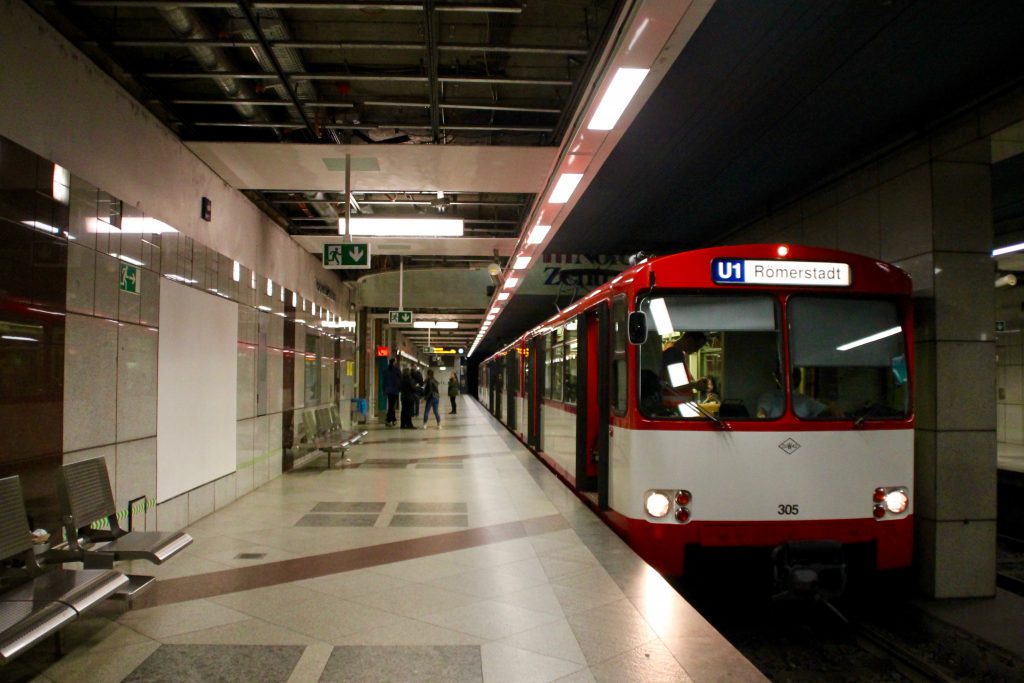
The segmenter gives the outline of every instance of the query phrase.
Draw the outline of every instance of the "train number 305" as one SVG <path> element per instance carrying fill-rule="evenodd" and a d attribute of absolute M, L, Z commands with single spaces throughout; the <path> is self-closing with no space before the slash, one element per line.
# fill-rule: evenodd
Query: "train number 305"
<path fill-rule="evenodd" d="M 799 515 L 799 504 L 778 504 L 778 515 Z"/>

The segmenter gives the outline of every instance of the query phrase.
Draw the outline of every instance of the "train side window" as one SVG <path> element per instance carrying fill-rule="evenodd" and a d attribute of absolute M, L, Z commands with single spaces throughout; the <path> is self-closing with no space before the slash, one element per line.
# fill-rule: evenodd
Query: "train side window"
<path fill-rule="evenodd" d="M 624 296 L 619 296 L 612 300 L 611 315 L 611 365 L 609 379 L 611 398 L 610 402 L 613 412 L 617 415 L 624 415 L 627 410 L 627 311 L 626 300 Z"/>

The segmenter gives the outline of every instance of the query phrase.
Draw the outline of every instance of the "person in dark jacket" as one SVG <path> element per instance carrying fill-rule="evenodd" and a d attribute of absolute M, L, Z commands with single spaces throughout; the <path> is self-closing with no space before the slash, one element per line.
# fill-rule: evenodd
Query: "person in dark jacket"
<path fill-rule="evenodd" d="M 405 367 L 401 370 L 400 391 L 401 412 L 400 417 L 401 421 L 400 428 L 405 429 L 415 429 L 412 419 L 415 413 L 414 408 L 416 401 L 415 385 L 409 368 Z"/>
<path fill-rule="evenodd" d="M 427 369 L 427 376 L 424 387 L 424 397 L 425 409 L 423 415 L 423 429 L 427 429 L 428 417 L 432 409 L 433 411 L 438 429 L 442 428 L 438 410 L 439 400 L 439 387 L 438 383 L 434 377 L 434 373 L 432 369 Z"/>
<path fill-rule="evenodd" d="M 386 426 L 393 426 L 397 424 L 396 415 L 396 408 L 399 401 L 401 377 L 401 372 L 398 366 L 396 358 L 391 358 L 388 366 L 383 370 L 382 389 L 386 397 L 387 403 Z"/>
<path fill-rule="evenodd" d="M 457 414 L 457 406 L 456 399 L 460 392 L 459 389 L 459 382 L 457 374 L 453 373 L 449 378 L 447 389 L 447 394 L 450 400 L 451 407 L 450 414 Z"/>
<path fill-rule="evenodd" d="M 411 375 L 415 390 L 414 403 L 414 414 L 418 415 L 420 410 L 420 399 L 422 398 L 424 391 L 424 378 L 422 373 L 417 365 L 413 365 L 411 371 Z"/>

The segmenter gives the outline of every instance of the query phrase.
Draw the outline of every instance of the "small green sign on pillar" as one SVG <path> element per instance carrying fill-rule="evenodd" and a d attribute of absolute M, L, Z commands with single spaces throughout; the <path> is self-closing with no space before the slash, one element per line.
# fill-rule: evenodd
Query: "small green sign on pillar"
<path fill-rule="evenodd" d="M 138 267 L 127 263 L 119 263 L 119 289 L 124 292 L 138 295 L 140 292 L 140 276 Z"/>
<path fill-rule="evenodd" d="M 370 243 L 325 243 L 323 247 L 323 266 L 328 269 L 370 269 Z"/>

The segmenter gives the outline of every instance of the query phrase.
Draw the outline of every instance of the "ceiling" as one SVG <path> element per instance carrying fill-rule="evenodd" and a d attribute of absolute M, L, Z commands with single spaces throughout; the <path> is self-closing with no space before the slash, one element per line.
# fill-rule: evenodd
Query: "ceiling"
<path fill-rule="evenodd" d="M 464 3 L 442 2 L 162 2 L 142 0 L 33 0 L 29 3 L 157 114 L 193 151 L 313 251 L 334 233 L 345 210 L 344 156 L 350 155 L 351 214 L 462 216 L 469 238 L 379 241 L 373 267 L 393 271 L 398 256 L 412 266 L 466 268 L 514 255 L 566 151 L 613 50 L 624 50 L 623 27 L 646 0 L 544 0 Z M 605 145 L 542 248 L 548 252 L 603 254 L 673 251 L 714 242 L 725 233 L 776 211 L 875 152 L 927 132 L 963 108 L 1020 84 L 1024 59 L 1024 3 L 1010 0 L 699 0 L 669 4 L 698 18 L 666 39 L 650 57 L 658 77 Z M 479 347 L 484 354 L 555 311 L 550 298 L 516 294 Z"/>

